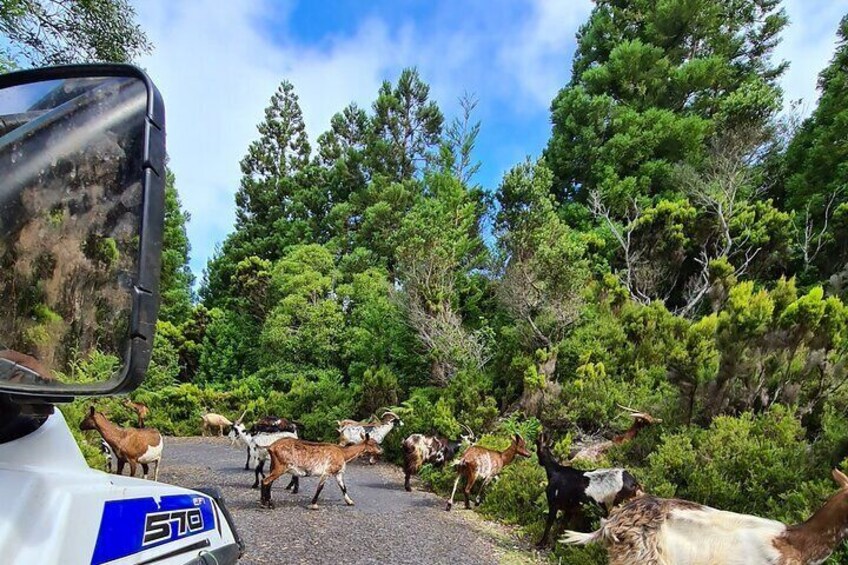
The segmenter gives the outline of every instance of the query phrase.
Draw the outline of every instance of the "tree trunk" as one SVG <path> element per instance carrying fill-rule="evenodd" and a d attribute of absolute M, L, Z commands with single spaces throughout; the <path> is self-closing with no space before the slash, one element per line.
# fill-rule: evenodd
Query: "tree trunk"
<path fill-rule="evenodd" d="M 555 348 L 547 350 L 546 360 L 537 363 L 536 368 L 537 373 L 541 379 L 541 386 L 537 387 L 529 388 L 525 386 L 521 397 L 514 406 L 515 409 L 522 411 L 525 415 L 530 416 L 540 417 L 547 399 L 559 396 L 561 389 L 560 385 L 551 379 L 555 372 L 557 364 L 558 349 Z"/>

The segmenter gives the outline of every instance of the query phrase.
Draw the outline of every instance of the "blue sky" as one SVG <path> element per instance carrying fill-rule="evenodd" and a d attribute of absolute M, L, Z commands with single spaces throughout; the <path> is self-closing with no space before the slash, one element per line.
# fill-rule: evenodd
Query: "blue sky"
<path fill-rule="evenodd" d="M 326 129 L 331 116 L 352 101 L 369 107 L 383 79 L 394 80 L 402 67 L 415 66 L 432 88 L 431 92 L 449 118 L 457 114 L 457 98 L 467 91 L 478 98 L 477 118 L 483 123 L 475 155 L 483 164 L 476 181 L 493 190 L 506 170 L 527 156 L 538 156 L 550 132 L 548 105 L 558 89 L 568 81 L 576 31 L 592 10 L 590 0 L 463 1 L 383 0 L 296 1 L 292 0 L 135 0 L 138 19 L 155 46 L 155 51 L 141 61 L 163 94 L 167 110 L 169 155 L 183 203 L 192 216 L 188 230 L 193 249 L 191 265 L 198 278 L 214 248 L 234 226 L 234 195 L 240 176 L 238 164 L 255 132 L 269 98 L 282 79 L 290 80 L 298 93 L 311 139 Z M 803 98 L 805 112 L 814 105 L 816 75 L 832 56 L 837 22 L 848 9 L 848 0 L 786 0 L 786 8 L 792 21 L 776 56 L 792 64 L 782 81 L 787 100 Z"/>

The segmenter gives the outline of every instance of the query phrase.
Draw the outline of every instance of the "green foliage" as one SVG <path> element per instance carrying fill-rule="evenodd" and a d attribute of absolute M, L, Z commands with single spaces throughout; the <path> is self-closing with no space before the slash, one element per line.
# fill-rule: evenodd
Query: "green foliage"
<path fill-rule="evenodd" d="M 0 52 L 0 66 L 4 59 L 35 67 L 73 63 L 104 62 L 132 62 L 137 56 L 151 51 L 151 46 L 145 34 L 135 22 L 135 10 L 127 0 L 91 0 L 83 2 L 60 2 L 44 0 L 1 0 L 0 5 L 0 35 L 4 40 Z"/>
<path fill-rule="evenodd" d="M 160 319 L 179 324 L 185 322 L 191 315 L 193 294 L 192 289 L 194 278 L 188 265 L 189 260 L 190 246 L 186 231 L 186 225 L 190 220 L 190 213 L 183 211 L 175 185 L 175 177 L 169 168 L 166 172 L 165 199 L 165 217 L 163 237 L 163 248 L 161 262 L 160 289 Z"/>
<path fill-rule="evenodd" d="M 744 7 L 734 3 L 677 0 L 658 4 L 642 0 L 625 4 L 609 1 L 597 2 L 588 22 L 580 28 L 571 81 L 552 102 L 553 133 L 544 156 L 556 176 L 555 192 L 561 199 L 570 194 L 585 200 L 590 190 L 600 189 L 620 211 L 630 198 L 645 195 L 670 195 L 676 192 L 672 172 L 675 163 L 696 163 L 702 158 L 706 140 L 726 125 L 758 127 L 779 108 L 779 91 L 774 83 L 784 66 L 772 67 L 769 56 L 787 19 L 777 0 L 743 2 Z"/>

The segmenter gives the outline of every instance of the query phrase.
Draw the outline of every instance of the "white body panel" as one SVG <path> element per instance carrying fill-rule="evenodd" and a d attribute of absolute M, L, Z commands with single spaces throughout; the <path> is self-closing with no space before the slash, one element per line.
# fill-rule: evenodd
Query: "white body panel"
<path fill-rule="evenodd" d="M 141 499 L 155 505 L 161 498 L 175 495 L 189 497 L 205 505 L 213 499 L 187 489 L 108 473 L 89 468 L 75 442 L 61 413 L 57 408 L 53 415 L 36 431 L 22 438 L 0 445 L 0 537 L 0 560 L 5 565 L 90 564 L 101 532 L 101 522 L 107 502 L 120 503 L 129 499 Z M 205 540 L 209 541 L 206 551 L 234 543 L 234 535 L 216 504 L 212 502 L 210 516 L 214 517 L 214 527 L 207 531 L 169 542 L 108 562 L 116 564 L 138 563 Z M 198 555 L 201 550 L 195 550 L 157 561 L 157 565 L 182 565 Z M 112 521 L 111 526 L 124 527 L 119 521 Z"/>

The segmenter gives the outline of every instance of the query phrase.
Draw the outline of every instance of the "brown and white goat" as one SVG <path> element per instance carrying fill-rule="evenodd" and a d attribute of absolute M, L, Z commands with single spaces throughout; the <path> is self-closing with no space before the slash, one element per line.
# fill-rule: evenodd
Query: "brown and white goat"
<path fill-rule="evenodd" d="M 267 450 L 271 460 L 271 469 L 269 474 L 262 482 L 260 500 L 260 507 L 273 508 L 271 497 L 271 487 L 275 480 L 287 473 L 294 477 L 311 476 L 319 476 L 319 481 L 309 508 L 318 509 L 317 501 L 326 480 L 330 476 L 334 476 L 348 506 L 355 504 L 348 495 L 344 479 L 344 473 L 348 462 L 362 455 L 380 455 L 383 451 L 374 439 L 365 434 L 361 439 L 361 443 L 344 447 L 327 443 L 308 442 L 303 440 L 286 438 L 279 440 L 272 445 Z M 297 492 L 298 485 L 295 483 L 293 492 Z"/>
<path fill-rule="evenodd" d="M 143 478 L 147 479 L 150 464 L 155 464 L 153 480 L 158 480 L 158 474 L 163 448 L 163 440 L 161 435 L 157 430 L 149 428 L 140 429 L 120 427 L 113 423 L 104 415 L 96 411 L 92 405 L 89 412 L 80 424 L 80 431 L 97 430 L 113 452 L 117 461 L 117 474 L 122 474 L 125 463 L 129 463 L 130 469 L 130 476 L 135 476 L 137 465 L 141 465 L 143 472 Z"/>
<path fill-rule="evenodd" d="M 619 407 L 628 412 L 633 419 L 631 427 L 623 433 L 615 435 L 611 440 L 598 440 L 583 444 L 572 451 L 570 455 L 572 460 L 582 460 L 594 463 L 601 459 L 612 446 L 626 443 L 634 439 L 641 430 L 649 426 L 662 423 L 662 419 L 653 417 L 652 415 L 646 412 L 640 412 L 628 407 L 619 405 Z"/>
<path fill-rule="evenodd" d="M 476 446 L 470 447 L 456 465 L 458 474 L 453 487 L 450 499 L 445 510 L 450 511 L 452 507 L 454 498 L 460 479 L 464 477 L 466 482 L 464 490 L 465 508 L 471 509 L 469 498 L 474 483 L 479 479 L 482 483 L 476 498 L 476 504 L 480 505 L 482 492 L 489 483 L 500 473 L 503 468 L 511 463 L 516 455 L 527 457 L 531 456 L 526 447 L 525 440 L 516 433 L 510 445 L 506 450 L 500 452 Z"/>
<path fill-rule="evenodd" d="M 648 496 L 637 498 L 613 512 L 597 531 L 591 533 L 567 532 L 561 539 L 562 543 L 582 545 L 599 542 L 607 547 L 611 565 L 810 565 L 823 563 L 848 535 L 848 476 L 835 469 L 832 474 L 840 488 L 811 518 L 800 524 L 787 526 L 780 522 L 754 516 L 722 511 L 684 500 L 664 499 Z"/>
<path fill-rule="evenodd" d="M 139 429 L 144 427 L 144 421 L 149 414 L 149 408 L 145 404 L 137 402 L 132 401 L 130 398 L 126 398 L 124 402 L 125 405 L 135 411 L 137 415 L 138 425 Z"/>
<path fill-rule="evenodd" d="M 207 412 L 201 416 L 202 422 L 202 435 L 206 436 L 207 432 L 211 433 L 214 428 L 217 428 L 218 434 L 219 437 L 223 436 L 223 432 L 224 428 L 232 426 L 233 423 L 225 417 L 219 414 Z"/>
<path fill-rule="evenodd" d="M 463 425 L 469 435 L 462 435 L 458 441 L 451 441 L 441 436 L 429 436 L 421 434 L 412 434 L 403 441 L 402 446 L 404 456 L 405 490 L 411 493 L 410 476 L 417 474 L 425 463 L 429 463 L 439 467 L 456 456 L 463 444 L 469 445 L 475 441 L 473 432 Z"/>

